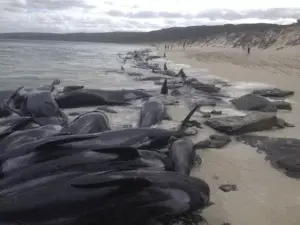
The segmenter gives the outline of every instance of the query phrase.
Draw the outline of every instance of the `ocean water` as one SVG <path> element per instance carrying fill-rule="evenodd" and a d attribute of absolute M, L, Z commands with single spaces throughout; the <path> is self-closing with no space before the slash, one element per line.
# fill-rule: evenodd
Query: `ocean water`
<path fill-rule="evenodd" d="M 116 70 L 120 68 L 121 62 L 117 54 L 123 54 L 130 50 L 144 48 L 148 46 L 132 45 L 123 45 L 95 43 L 69 42 L 39 41 L 0 41 L 0 89 L 14 89 L 20 86 L 35 87 L 39 85 L 51 83 L 52 80 L 56 78 L 60 79 L 62 86 L 78 84 L 93 88 L 103 88 L 112 89 L 141 87 L 140 83 L 132 81 L 132 78 L 116 73 L 110 73 L 106 74 L 106 71 Z"/>

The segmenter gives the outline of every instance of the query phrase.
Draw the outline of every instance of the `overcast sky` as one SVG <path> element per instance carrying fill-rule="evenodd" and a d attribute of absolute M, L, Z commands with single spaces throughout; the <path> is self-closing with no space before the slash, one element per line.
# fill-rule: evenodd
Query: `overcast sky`
<path fill-rule="evenodd" d="M 118 31 L 145 31 L 174 26 L 209 25 L 231 23 L 246 23 L 267 22 L 283 24 L 294 23 L 300 16 L 300 0 L 203 0 L 0 0 L 0 32 L 95 32 Z"/>

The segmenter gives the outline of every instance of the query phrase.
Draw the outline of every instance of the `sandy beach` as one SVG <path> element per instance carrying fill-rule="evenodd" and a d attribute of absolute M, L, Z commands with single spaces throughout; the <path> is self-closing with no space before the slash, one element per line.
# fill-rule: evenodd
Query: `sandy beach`
<path fill-rule="evenodd" d="M 211 186 L 211 200 L 216 204 L 204 210 L 203 215 L 209 225 L 219 225 L 227 223 L 234 225 L 300 225 L 300 181 L 287 176 L 272 167 L 269 162 L 265 161 L 265 155 L 257 153 L 255 149 L 243 144 L 232 141 L 226 148 L 197 151 L 203 161 L 200 167 L 194 169 L 192 175 L 197 176 L 205 180 Z M 295 91 L 295 95 L 290 98 L 294 109 L 290 112 L 279 112 L 278 115 L 297 127 L 287 128 L 282 130 L 259 132 L 259 134 L 277 137 L 287 137 L 300 138 L 300 132 L 300 52 L 300 48 L 272 49 L 265 50 L 253 49 L 249 56 L 241 49 L 206 47 L 193 46 L 184 50 L 177 48 L 166 51 L 167 59 L 179 64 L 187 64 L 195 68 L 207 68 L 210 74 L 227 79 L 232 83 L 241 82 L 256 82 L 269 84 L 275 87 Z M 219 190 L 218 186 L 225 183 L 236 184 L 239 191 L 226 193 Z M 196 140 L 205 139 L 208 135 L 216 132 L 206 127 L 199 134 Z M 173 116 L 179 120 L 183 117 L 178 114 L 187 113 L 185 109 L 177 109 Z"/>

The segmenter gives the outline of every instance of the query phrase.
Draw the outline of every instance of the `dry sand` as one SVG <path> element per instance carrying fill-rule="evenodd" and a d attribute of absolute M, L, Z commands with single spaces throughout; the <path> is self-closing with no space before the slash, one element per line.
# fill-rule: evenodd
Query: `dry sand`
<path fill-rule="evenodd" d="M 300 225 L 300 181 L 286 176 L 272 167 L 269 163 L 264 160 L 264 154 L 259 154 L 251 147 L 234 141 L 225 148 L 221 149 L 203 150 L 198 153 L 204 161 L 200 168 L 195 168 L 192 175 L 197 176 L 205 180 L 211 186 L 211 200 L 216 204 L 204 210 L 203 214 L 209 225 L 220 225 L 227 222 L 233 225 Z M 271 136 L 300 138 L 300 48 L 283 49 L 279 51 L 271 49 L 265 51 L 253 49 L 250 57 L 241 49 L 198 47 L 194 46 L 185 50 L 174 48 L 166 52 L 168 59 L 176 63 L 188 64 L 196 68 L 208 68 L 212 74 L 228 79 L 232 82 L 242 81 L 251 82 L 259 82 L 271 84 L 283 89 L 294 90 L 295 94 L 291 99 L 293 103 L 293 112 L 280 113 L 281 117 L 296 125 L 296 127 L 277 131 L 259 132 Z M 238 191 L 225 193 L 218 189 L 218 186 L 227 182 L 238 186 Z M 174 119 L 182 119 L 182 113 L 186 114 L 188 109 L 179 108 L 170 111 Z M 197 140 L 206 138 L 211 133 L 215 132 L 206 127 L 198 136 Z"/>

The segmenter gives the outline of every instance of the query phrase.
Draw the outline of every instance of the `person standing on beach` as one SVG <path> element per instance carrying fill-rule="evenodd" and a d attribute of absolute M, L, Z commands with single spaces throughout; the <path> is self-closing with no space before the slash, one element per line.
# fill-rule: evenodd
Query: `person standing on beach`
<path fill-rule="evenodd" d="M 184 41 L 183 46 L 184 51 L 185 49 L 185 45 L 186 43 Z"/>
<path fill-rule="evenodd" d="M 247 51 L 248 55 L 250 55 L 250 51 L 251 51 L 250 45 L 247 46 Z"/>

